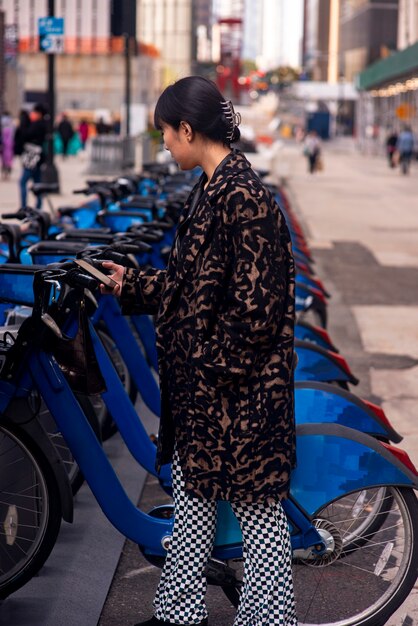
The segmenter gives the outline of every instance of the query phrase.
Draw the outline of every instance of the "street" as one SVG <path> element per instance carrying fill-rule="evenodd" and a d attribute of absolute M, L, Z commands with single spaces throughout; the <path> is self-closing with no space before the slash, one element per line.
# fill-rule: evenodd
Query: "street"
<path fill-rule="evenodd" d="M 272 177 L 286 173 L 285 189 L 307 235 L 316 264 L 317 273 L 332 296 L 328 304 L 329 334 L 361 383 L 353 391 L 362 397 L 381 404 L 396 430 L 405 438 L 401 445 L 418 466 L 418 423 L 415 417 L 415 408 L 418 402 L 418 163 L 413 163 L 410 176 L 402 176 L 398 169 L 390 170 L 384 158 L 359 156 L 350 140 L 340 139 L 324 147 L 324 171 L 310 176 L 300 144 L 286 143 L 274 159 Z M 88 544 L 84 543 L 77 510 L 75 524 L 64 526 L 63 540 L 59 541 L 43 571 L 24 588 L 4 602 L 0 614 L 0 626 L 130 626 L 151 616 L 153 594 L 160 570 L 148 564 L 131 542 L 125 542 L 121 560 L 114 574 L 123 541 L 106 520 L 94 554 L 105 554 L 110 544 L 114 555 L 108 562 L 88 553 Z M 84 156 L 56 162 L 60 171 L 62 195 L 52 197 L 53 206 L 71 203 L 78 204 L 80 196 L 71 197 L 71 189 L 82 186 L 86 161 Z M 207 595 L 211 623 L 220 626 L 232 626 L 234 611 L 220 589 L 211 589 Z M 388 623 L 388 626 L 402 626 L 407 615 L 418 625 L 418 587 Z M 1 183 L 0 212 L 17 209 L 17 165 L 11 182 Z M 146 478 L 139 473 L 137 484 L 132 480 L 131 469 L 121 445 L 113 444 L 112 450 L 130 481 L 132 497 L 139 498 L 139 484 Z M 148 480 L 140 505 L 145 510 L 166 500 L 155 481 Z M 83 522 L 87 528 L 95 523 L 97 512 L 89 519 L 90 506 L 95 508 L 88 488 L 84 486 L 75 504 L 88 513 Z M 88 578 L 83 571 L 78 580 L 76 567 L 72 565 L 74 576 L 62 584 L 68 564 L 75 559 L 77 551 L 83 551 L 83 558 L 77 565 L 88 569 Z M 149 416 L 148 429 L 155 432 L 156 422 Z"/>

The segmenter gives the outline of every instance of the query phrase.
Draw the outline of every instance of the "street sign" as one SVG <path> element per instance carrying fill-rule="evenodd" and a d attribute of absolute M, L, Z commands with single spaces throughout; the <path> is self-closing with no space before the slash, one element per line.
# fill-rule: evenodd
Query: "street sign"
<path fill-rule="evenodd" d="M 38 18 L 39 47 L 40 51 L 49 54 L 64 53 L 64 18 L 48 17 Z"/>

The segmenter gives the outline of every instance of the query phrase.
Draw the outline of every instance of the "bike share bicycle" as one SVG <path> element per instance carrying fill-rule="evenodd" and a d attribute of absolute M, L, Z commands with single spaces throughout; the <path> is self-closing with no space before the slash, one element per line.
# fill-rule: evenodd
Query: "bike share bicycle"
<path fill-rule="evenodd" d="M 293 476 L 292 495 L 285 505 L 292 532 L 295 587 L 301 624 L 380 625 L 406 597 L 415 581 L 418 556 L 418 506 L 413 490 L 417 485 L 416 470 L 402 453 L 350 428 L 333 424 L 305 424 L 298 428 L 299 465 Z M 18 506 L 22 485 L 7 485 L 10 499 L 13 486 L 14 505 L 18 512 L 9 525 L 3 547 L 16 557 L 20 552 L 20 533 L 26 528 L 29 549 L 25 549 L 27 566 L 8 581 L 8 587 L 0 586 L 0 593 L 4 596 L 38 568 L 58 531 L 63 498 L 57 485 L 56 469 L 35 446 L 30 445 L 12 416 L 17 414 L 16 405 L 23 404 L 30 388 L 35 384 L 59 425 L 97 500 L 110 521 L 124 534 L 139 544 L 146 558 L 153 563 L 161 563 L 170 537 L 171 520 L 165 518 L 171 507 L 156 508 L 147 515 L 141 512 L 127 499 L 94 433 L 85 418 L 62 372 L 52 355 L 58 343 L 62 342 L 60 325 L 68 332 L 80 310 L 78 303 L 84 301 L 84 286 L 92 287 L 91 281 L 77 272 L 57 269 L 37 272 L 35 276 L 35 299 L 33 315 L 23 324 L 16 341 L 6 352 L 0 389 L 2 443 L 14 462 L 17 455 L 33 468 L 37 482 L 26 486 L 25 506 Z M 222 505 L 215 549 L 209 570 L 230 598 L 237 602 L 240 582 L 235 570 L 223 564 L 241 556 L 240 535 L 229 507 Z M 379 529 L 367 534 L 361 529 L 364 519 L 382 486 L 391 492 L 391 504 Z M 127 444 L 138 434 L 138 423 L 127 420 L 123 411 L 118 414 L 118 427 Z M 146 436 L 137 440 L 152 458 L 156 448 Z M 345 600 L 355 584 L 357 606 Z M 51 286 L 61 289 L 58 298 L 50 305 Z M 91 328 L 95 349 L 100 350 L 100 343 L 96 343 Z M 120 385 L 117 376 L 112 381 L 112 385 Z M 168 472 L 161 477 L 164 484 L 168 478 Z M 31 510 L 27 502 L 34 502 Z M 44 553 L 39 555 L 40 544 Z"/>

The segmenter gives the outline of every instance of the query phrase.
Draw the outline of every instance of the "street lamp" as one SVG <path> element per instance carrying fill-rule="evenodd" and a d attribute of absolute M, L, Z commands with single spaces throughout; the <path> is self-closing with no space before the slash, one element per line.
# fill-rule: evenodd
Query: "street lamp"
<path fill-rule="evenodd" d="M 49 118 L 47 118 L 47 125 L 48 127 L 46 141 L 47 139 L 47 149 L 46 162 L 41 166 L 42 178 L 42 182 L 52 184 L 56 184 L 56 193 L 59 193 L 59 180 L 58 171 L 54 162 L 54 131 L 55 109 L 55 53 L 47 53 L 48 79 L 48 98 Z M 48 0 L 48 17 L 55 17 L 55 0 Z"/>

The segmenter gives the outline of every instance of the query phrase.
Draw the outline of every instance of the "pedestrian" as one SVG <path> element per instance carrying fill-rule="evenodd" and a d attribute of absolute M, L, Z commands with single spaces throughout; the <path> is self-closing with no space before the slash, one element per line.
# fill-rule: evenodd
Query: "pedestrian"
<path fill-rule="evenodd" d="M 399 153 L 399 161 L 402 174 L 408 174 L 411 161 L 413 153 L 414 145 L 414 136 L 410 127 L 406 125 L 400 133 L 397 141 L 396 148 Z"/>
<path fill-rule="evenodd" d="M 121 129 L 121 122 L 120 117 L 115 115 L 113 119 L 111 128 L 113 133 L 116 135 L 120 135 Z"/>
<path fill-rule="evenodd" d="M 307 158 L 308 162 L 308 171 L 312 174 L 317 170 L 318 162 L 320 161 L 321 149 L 321 143 L 318 135 L 316 131 L 312 130 L 313 131 L 309 131 L 305 138 L 304 143 L 304 154 Z"/>
<path fill-rule="evenodd" d="M 1 157 L 2 163 L 1 167 L 2 177 L 3 180 L 9 180 L 11 172 L 14 154 L 14 126 L 12 118 L 7 110 L 2 117 L 1 128 Z"/>
<path fill-rule="evenodd" d="M 86 143 L 89 135 L 89 126 L 86 120 L 84 119 L 83 118 L 80 122 L 78 129 L 82 146 L 82 149 L 85 150 Z"/>
<path fill-rule="evenodd" d="M 126 270 L 110 261 L 102 263 L 117 283 L 112 293 L 121 297 L 122 311 L 155 314 L 162 408 L 157 451 L 157 469 L 171 461 L 175 510 L 173 534 L 154 601 L 154 616 L 141 625 L 207 625 L 205 566 L 211 554 L 215 534 L 218 500 L 228 500 L 241 526 L 246 575 L 234 626 L 296 626 L 291 566 L 291 549 L 287 520 L 280 501 L 288 495 L 290 472 L 295 463 L 295 437 L 293 407 L 294 265 L 289 233 L 280 209 L 243 154 L 230 146 L 239 139 L 239 117 L 230 101 L 225 101 L 215 84 L 203 77 L 189 76 L 166 88 L 157 102 L 153 122 L 163 135 L 165 147 L 183 171 L 199 166 L 204 171 L 187 200 L 179 222 L 167 269 Z"/>
<path fill-rule="evenodd" d="M 109 134 L 110 128 L 108 124 L 107 125 L 103 118 L 104 117 L 100 117 L 98 121 L 96 123 L 96 131 L 97 135 Z"/>
<path fill-rule="evenodd" d="M 45 143 L 47 132 L 47 125 L 45 120 L 46 110 L 42 103 L 37 103 L 27 118 L 22 111 L 20 117 L 20 123 L 15 135 L 15 154 L 20 154 L 23 170 L 19 181 L 20 197 L 20 207 L 26 207 L 27 197 L 27 184 L 31 179 L 35 183 L 41 182 L 41 167 L 45 159 Z M 36 208 L 40 209 L 42 202 L 41 196 L 37 196 Z"/>
<path fill-rule="evenodd" d="M 386 142 L 386 150 L 389 166 L 389 167 L 393 168 L 397 165 L 395 159 L 398 137 L 397 132 L 393 130 L 388 136 Z"/>
<path fill-rule="evenodd" d="M 60 121 L 57 127 L 57 131 L 61 139 L 62 145 L 62 150 L 63 158 L 66 158 L 68 155 L 68 150 L 69 144 L 74 134 L 74 130 L 72 124 L 67 115 L 63 113 Z"/>

